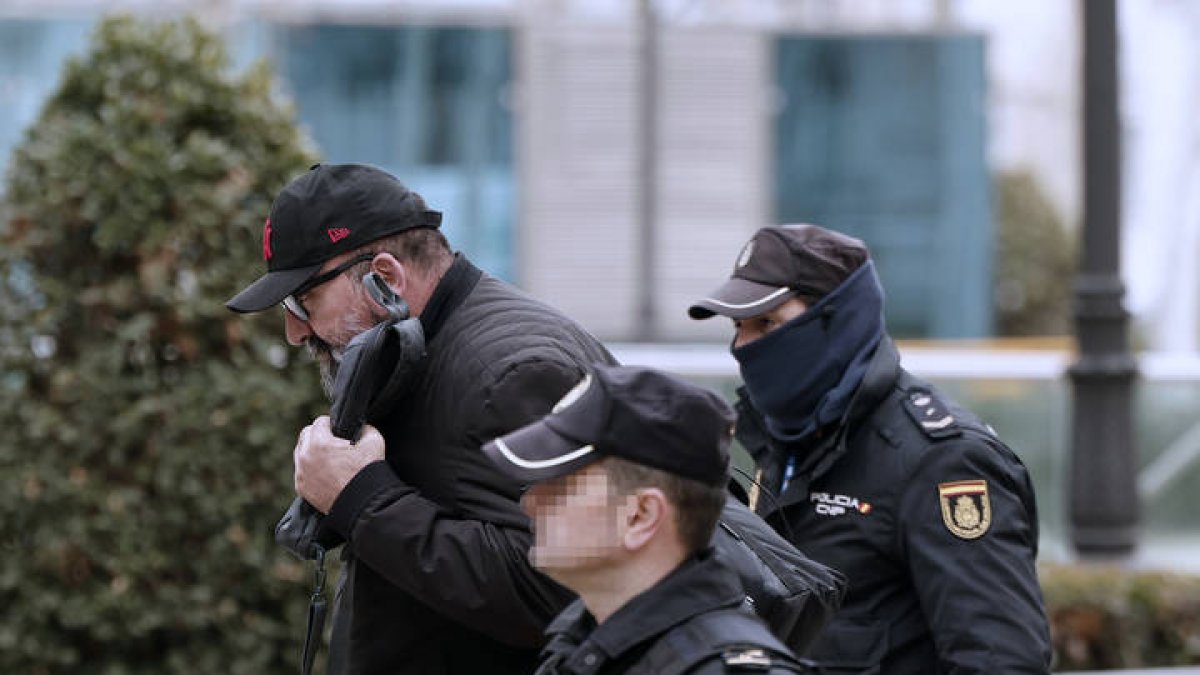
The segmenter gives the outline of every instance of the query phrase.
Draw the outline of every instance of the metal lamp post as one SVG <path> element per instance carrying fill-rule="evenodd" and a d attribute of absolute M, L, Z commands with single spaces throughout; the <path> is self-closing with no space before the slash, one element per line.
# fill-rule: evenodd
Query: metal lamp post
<path fill-rule="evenodd" d="M 1136 488 L 1137 461 L 1133 434 L 1132 391 L 1138 367 L 1129 348 L 1129 316 L 1123 305 L 1124 287 L 1120 274 L 1121 162 L 1117 49 L 1116 0 L 1080 0 L 1083 24 L 1084 212 L 1082 257 L 1076 288 L 1075 318 L 1079 355 L 1069 374 L 1073 387 L 1073 407 L 1069 511 L 1072 543 L 1082 557 L 1129 555 L 1136 545 L 1139 510 Z"/>

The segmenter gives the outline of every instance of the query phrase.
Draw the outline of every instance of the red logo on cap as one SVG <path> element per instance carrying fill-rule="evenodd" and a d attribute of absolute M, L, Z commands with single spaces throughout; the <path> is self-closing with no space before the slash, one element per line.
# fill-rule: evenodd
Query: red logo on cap
<path fill-rule="evenodd" d="M 335 243 L 349 236 L 351 232 L 348 228 L 337 228 L 333 229 L 328 229 L 327 233 L 332 243 Z"/>
<path fill-rule="evenodd" d="M 263 259 L 269 261 L 272 256 L 271 241 L 270 241 L 272 232 L 270 219 L 268 217 L 265 222 L 263 237 Z"/>

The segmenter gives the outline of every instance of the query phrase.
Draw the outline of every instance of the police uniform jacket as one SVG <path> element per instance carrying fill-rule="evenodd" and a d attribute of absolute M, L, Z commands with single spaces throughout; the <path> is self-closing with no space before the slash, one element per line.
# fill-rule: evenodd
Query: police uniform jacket
<path fill-rule="evenodd" d="M 345 539 L 342 574 L 335 596 L 329 672 L 359 675 L 410 673 L 429 675 L 527 674 L 534 668 L 546 625 L 573 597 L 569 592 L 530 567 L 526 556 L 532 538 L 528 519 L 519 506 L 519 485 L 503 475 L 481 451 L 482 443 L 542 417 L 583 375 L 588 364 L 613 360 L 597 341 L 563 315 L 483 272 L 459 255 L 442 279 L 420 317 L 425 332 L 427 356 L 417 364 L 394 406 L 383 418 L 370 419 L 386 439 L 386 460 L 368 465 L 350 481 L 333 505 L 325 523 Z"/>
<path fill-rule="evenodd" d="M 549 639 L 536 675 L 713 675 L 744 672 L 765 675 L 805 672 L 785 664 L 794 662 L 791 654 L 756 615 L 742 608 L 745 595 L 734 572 L 715 559 L 711 548 L 684 561 L 677 569 L 646 591 L 632 598 L 599 626 L 580 600 L 573 602 L 547 628 Z"/>
<path fill-rule="evenodd" d="M 1048 625 L 1035 567 L 1038 533 L 1034 495 L 1028 474 L 1020 459 L 972 414 L 944 398 L 936 389 L 901 368 L 895 346 L 884 336 L 842 422 L 802 447 L 782 447 L 763 432 L 762 420 L 744 395 L 739 403 L 738 437 L 760 464 L 764 485 L 779 487 L 791 461 L 794 475 L 777 499 L 758 497 L 756 510 L 807 555 L 846 574 L 849 586 L 841 608 L 808 654 L 830 673 L 884 673 L 891 675 L 1033 674 L 1049 672 L 1050 651 Z"/>

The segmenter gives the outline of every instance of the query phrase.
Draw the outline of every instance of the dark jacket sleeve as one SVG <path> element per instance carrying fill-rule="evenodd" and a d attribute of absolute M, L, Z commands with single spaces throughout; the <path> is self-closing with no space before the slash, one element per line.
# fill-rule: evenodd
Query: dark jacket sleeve
<path fill-rule="evenodd" d="M 421 448 L 420 452 L 458 454 L 462 467 L 459 480 L 470 484 L 474 502 L 453 511 L 427 498 L 401 480 L 386 462 L 377 462 L 362 470 L 339 496 L 329 514 L 332 526 L 347 539 L 352 554 L 392 583 L 446 617 L 493 638 L 517 646 L 541 645 L 545 624 L 572 599 L 570 592 L 532 568 L 527 559 L 532 535 L 527 519 L 518 506 L 516 486 L 506 483 L 480 449 L 482 443 L 542 416 L 579 378 L 583 370 L 568 364 L 540 361 L 509 367 L 491 385 L 475 383 L 485 391 L 463 400 L 464 430 L 460 448 Z"/>
<path fill-rule="evenodd" d="M 905 554 L 912 579 L 935 640 L 941 674 L 956 675 L 995 673 L 1048 674 L 1051 654 L 1047 619 L 1035 565 L 1037 542 L 1036 508 L 1028 474 L 1012 452 L 990 437 L 972 431 L 958 437 L 937 442 L 928 449 L 904 487 L 899 506 L 898 546 Z M 964 502 L 955 492 L 956 487 L 969 491 Z M 979 493 L 980 485 L 986 486 L 986 494 Z"/>

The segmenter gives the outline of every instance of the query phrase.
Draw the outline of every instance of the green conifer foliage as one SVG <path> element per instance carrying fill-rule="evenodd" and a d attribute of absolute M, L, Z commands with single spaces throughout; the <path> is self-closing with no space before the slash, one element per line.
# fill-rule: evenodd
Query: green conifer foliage
<path fill-rule="evenodd" d="M 999 222 L 995 276 L 994 307 L 997 334 L 1001 336 L 1057 336 L 1070 334 L 1072 293 L 1076 266 L 1076 246 L 1054 207 L 1031 173 L 1023 171 L 1001 173 L 995 181 Z"/>
<path fill-rule="evenodd" d="M 0 607 L 0 673 L 290 673 L 296 671 L 307 600 L 307 568 L 274 545 L 271 528 L 291 498 L 291 452 L 298 430 L 325 407 L 311 364 L 284 343 L 279 313 L 249 318 L 231 314 L 222 302 L 263 271 L 260 231 L 274 193 L 315 159 L 291 112 L 273 93 L 271 73 L 264 64 L 232 75 L 222 42 L 193 20 L 157 24 L 121 16 L 101 21 L 85 54 L 67 65 L 61 84 L 12 156 L 0 225 Z"/>

